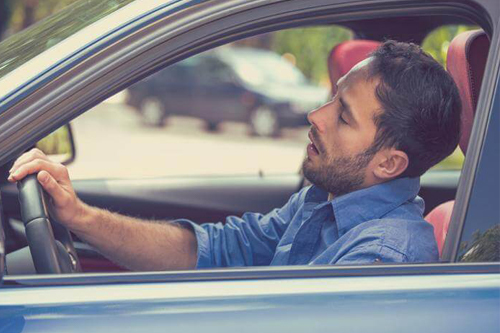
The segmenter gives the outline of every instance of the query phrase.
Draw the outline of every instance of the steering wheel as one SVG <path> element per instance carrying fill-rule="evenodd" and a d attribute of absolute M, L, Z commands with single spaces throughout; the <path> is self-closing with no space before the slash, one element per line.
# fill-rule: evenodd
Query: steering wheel
<path fill-rule="evenodd" d="M 27 240 L 35 268 L 38 274 L 59 274 L 80 272 L 81 268 L 71 235 L 67 228 L 50 217 L 48 206 L 49 201 L 47 195 L 39 183 L 35 175 L 28 175 L 22 180 L 18 182 L 19 197 L 22 219 L 25 226 Z"/>

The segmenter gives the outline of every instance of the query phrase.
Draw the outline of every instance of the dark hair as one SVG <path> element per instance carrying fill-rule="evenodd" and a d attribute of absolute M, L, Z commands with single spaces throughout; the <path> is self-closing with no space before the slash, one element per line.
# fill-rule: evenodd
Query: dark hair
<path fill-rule="evenodd" d="M 382 106 L 382 110 L 375 117 L 377 132 L 373 146 L 378 150 L 384 147 L 393 147 L 406 153 L 409 158 L 409 165 L 400 177 L 416 177 L 421 175 L 434 165 L 452 153 L 457 146 L 460 136 L 460 125 L 461 103 L 458 90 L 452 78 L 440 64 L 415 44 L 396 42 L 390 40 L 381 45 L 372 55 L 372 60 L 369 66 L 369 77 L 381 79 L 374 93 Z"/>

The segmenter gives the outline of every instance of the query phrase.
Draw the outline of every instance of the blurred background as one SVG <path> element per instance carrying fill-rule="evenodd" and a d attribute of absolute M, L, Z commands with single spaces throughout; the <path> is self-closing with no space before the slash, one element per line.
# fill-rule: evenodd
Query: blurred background
<path fill-rule="evenodd" d="M 328 55 L 334 46 L 354 37 L 350 30 L 337 26 L 292 29 L 256 36 L 212 50 L 177 63 L 139 82 L 102 103 L 72 122 L 76 148 L 76 160 L 69 166 L 73 178 L 133 178 L 167 176 L 269 174 L 284 174 L 297 173 L 305 154 L 308 126 L 306 118 L 307 112 L 320 106 L 330 98 L 330 83 L 327 64 Z M 74 2 L 74 0 L 0 0 L 0 41 L 46 18 Z M 460 32 L 474 28 L 465 26 L 446 26 L 435 30 L 424 41 L 423 48 L 445 67 L 447 49 L 452 38 Z M 460 169 L 464 157 L 458 151 L 439 165 L 439 169 Z M 45 144 L 54 144 L 48 139 Z"/>

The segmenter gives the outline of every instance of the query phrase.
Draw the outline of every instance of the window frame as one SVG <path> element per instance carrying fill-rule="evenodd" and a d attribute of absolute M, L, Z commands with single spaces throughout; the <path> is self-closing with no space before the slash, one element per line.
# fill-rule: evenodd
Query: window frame
<path fill-rule="evenodd" d="M 105 273 L 88 273 L 55 275 L 4 276 L 2 283 L 2 288 L 36 287 L 57 286 L 63 285 L 68 286 L 115 284 L 148 283 L 195 282 L 249 280 L 290 279 L 340 278 L 359 277 L 377 277 L 427 275 L 485 274 L 500 274 L 500 263 L 443 263 L 421 264 L 383 264 L 356 266 L 337 266 L 333 265 L 317 266 L 272 266 L 253 268 L 226 268 L 186 271 Z"/>

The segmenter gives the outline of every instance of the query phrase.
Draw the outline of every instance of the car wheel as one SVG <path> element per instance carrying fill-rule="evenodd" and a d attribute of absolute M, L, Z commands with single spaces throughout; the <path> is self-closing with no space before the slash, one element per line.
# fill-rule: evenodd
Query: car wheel
<path fill-rule="evenodd" d="M 272 137 L 272 136 L 280 136 L 280 125 L 278 116 L 276 112 L 270 108 L 266 106 L 260 106 L 252 111 L 250 115 L 250 127 L 252 135 Z"/>
<path fill-rule="evenodd" d="M 219 123 L 215 122 L 212 122 L 208 121 L 205 123 L 205 127 L 207 131 L 213 132 L 217 132 L 219 129 Z"/>
<path fill-rule="evenodd" d="M 149 126 L 160 127 L 164 126 L 166 115 L 162 103 L 156 98 L 150 98 L 145 98 L 141 104 L 140 110 L 144 124 Z"/>

